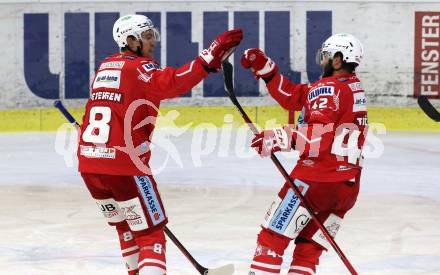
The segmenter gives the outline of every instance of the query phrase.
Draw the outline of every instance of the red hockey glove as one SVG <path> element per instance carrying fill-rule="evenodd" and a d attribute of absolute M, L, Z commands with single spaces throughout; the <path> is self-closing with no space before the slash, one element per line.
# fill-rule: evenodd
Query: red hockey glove
<path fill-rule="evenodd" d="M 223 33 L 216 37 L 215 39 L 208 48 L 203 50 L 199 55 L 199 59 L 206 68 L 210 71 L 219 71 L 221 67 L 221 62 L 227 58 L 233 52 L 235 48 L 241 41 L 243 37 L 243 33 L 241 29 L 235 29 Z"/>
<path fill-rule="evenodd" d="M 270 155 L 272 153 L 280 151 L 290 151 L 292 148 L 292 129 L 288 126 L 281 128 L 277 128 L 273 130 L 265 130 L 258 134 L 253 138 L 251 146 L 256 150 L 261 157 L 265 157 Z"/>
<path fill-rule="evenodd" d="M 242 66 L 246 69 L 250 68 L 257 79 L 262 78 L 271 78 L 278 70 L 278 66 L 269 58 L 265 54 L 261 49 L 255 48 L 252 48 L 245 50 L 241 58 L 241 62 Z"/>

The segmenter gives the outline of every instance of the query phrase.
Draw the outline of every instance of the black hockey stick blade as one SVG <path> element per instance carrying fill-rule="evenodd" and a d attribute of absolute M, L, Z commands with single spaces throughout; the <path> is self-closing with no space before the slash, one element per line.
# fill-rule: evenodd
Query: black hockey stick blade
<path fill-rule="evenodd" d="M 440 122 L 440 114 L 438 110 L 432 105 L 427 96 L 419 96 L 417 100 L 418 103 L 420 107 L 425 113 L 425 114 L 433 120 L 437 122 Z"/>

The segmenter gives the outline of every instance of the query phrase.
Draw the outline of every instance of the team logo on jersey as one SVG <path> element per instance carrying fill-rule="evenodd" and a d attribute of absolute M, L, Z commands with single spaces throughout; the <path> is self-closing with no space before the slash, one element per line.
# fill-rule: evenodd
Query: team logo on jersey
<path fill-rule="evenodd" d="M 323 95 L 326 96 L 330 96 L 334 95 L 334 87 L 332 86 L 323 86 L 311 90 L 308 95 L 308 101 L 310 102 L 319 97 Z"/>
<path fill-rule="evenodd" d="M 367 111 L 366 104 L 366 99 L 365 92 L 358 92 L 360 93 L 355 93 L 353 94 L 354 100 L 353 108 L 353 112 L 360 112 Z"/>
<path fill-rule="evenodd" d="M 93 89 L 100 88 L 108 88 L 119 89 L 120 85 L 121 70 L 104 70 L 103 71 L 99 71 L 96 76 L 92 87 Z"/>
<path fill-rule="evenodd" d="M 143 72 L 137 68 L 138 74 L 139 72 L 138 79 L 146 83 L 149 83 L 152 77 L 150 74 L 143 73 Z"/>
<path fill-rule="evenodd" d="M 112 61 L 110 62 L 106 62 L 101 64 L 99 68 L 99 70 L 110 69 L 122 69 L 125 63 L 125 61 Z"/>

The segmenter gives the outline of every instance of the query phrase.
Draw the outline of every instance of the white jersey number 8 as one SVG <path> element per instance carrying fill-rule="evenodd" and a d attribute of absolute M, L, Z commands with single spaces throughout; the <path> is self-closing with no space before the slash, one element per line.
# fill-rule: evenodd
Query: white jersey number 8
<path fill-rule="evenodd" d="M 111 109 L 108 107 L 99 106 L 95 106 L 90 109 L 89 120 L 89 124 L 83 133 L 82 138 L 85 142 L 96 143 L 101 143 L 99 144 L 107 143 L 109 138 L 110 128 L 109 123 L 111 119 Z M 98 113 L 100 116 L 99 121 L 97 118 Z"/>

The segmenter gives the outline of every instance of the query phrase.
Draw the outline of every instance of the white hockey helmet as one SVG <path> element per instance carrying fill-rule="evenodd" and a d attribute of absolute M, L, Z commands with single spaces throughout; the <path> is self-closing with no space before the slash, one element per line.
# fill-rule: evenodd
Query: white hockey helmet
<path fill-rule="evenodd" d="M 350 63 L 354 63 L 358 65 L 361 63 L 364 53 L 363 46 L 359 40 L 351 34 L 345 33 L 339 33 L 329 37 L 322 45 L 317 54 L 317 63 L 320 65 L 326 55 L 329 59 L 333 59 L 335 54 L 338 52 L 341 52 L 343 56 L 343 61 Z"/>
<path fill-rule="evenodd" d="M 144 31 L 152 30 L 156 41 L 160 41 L 160 37 L 159 33 L 149 18 L 143 15 L 133 14 L 135 15 L 126 15 L 121 17 L 114 23 L 113 30 L 113 38 L 120 48 L 127 46 L 127 37 L 132 36 L 139 40 L 142 40 L 141 35 Z"/>

